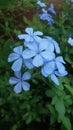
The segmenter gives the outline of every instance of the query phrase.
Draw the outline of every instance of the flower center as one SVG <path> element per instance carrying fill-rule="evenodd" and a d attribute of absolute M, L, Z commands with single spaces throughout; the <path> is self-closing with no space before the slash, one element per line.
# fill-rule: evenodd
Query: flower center
<path fill-rule="evenodd" d="M 38 49 L 37 54 L 39 55 L 41 53 Z"/>

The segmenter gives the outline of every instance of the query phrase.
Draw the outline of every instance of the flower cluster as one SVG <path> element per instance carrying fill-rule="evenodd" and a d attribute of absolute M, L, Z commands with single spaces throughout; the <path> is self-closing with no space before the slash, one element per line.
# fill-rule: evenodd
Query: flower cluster
<path fill-rule="evenodd" d="M 65 63 L 62 56 L 56 56 L 57 53 L 60 53 L 60 49 L 58 44 L 52 37 L 48 36 L 43 36 L 43 33 L 39 31 L 33 31 L 33 28 L 26 28 L 25 30 L 26 34 L 22 34 L 18 35 L 18 38 L 21 40 L 23 40 L 24 44 L 14 48 L 13 51 L 13 53 L 9 54 L 8 58 L 8 62 L 12 62 L 14 61 L 13 65 L 11 67 L 15 74 L 15 77 L 11 77 L 9 80 L 10 84 L 15 85 L 14 90 L 16 93 L 20 93 L 22 89 L 26 91 L 30 89 L 30 84 L 25 81 L 28 80 L 31 78 L 31 74 L 29 72 L 25 72 L 22 76 L 21 74 L 21 70 L 25 68 L 29 69 L 28 70 L 40 67 L 40 71 L 42 75 L 42 76 L 46 77 L 50 76 L 51 80 L 57 85 L 59 85 L 58 76 L 63 76 L 67 75 L 67 71 L 65 69 L 64 63 L 65 65 Z"/>
<path fill-rule="evenodd" d="M 37 1 L 37 3 L 39 6 L 42 13 L 40 14 L 39 15 L 40 19 L 44 21 L 47 21 L 48 23 L 48 25 L 52 25 L 54 23 L 53 16 L 51 15 L 56 15 L 56 13 L 54 9 L 54 5 L 51 3 L 49 8 L 47 10 L 46 5 L 46 4 L 42 2 L 40 1 L 41 0 Z"/>

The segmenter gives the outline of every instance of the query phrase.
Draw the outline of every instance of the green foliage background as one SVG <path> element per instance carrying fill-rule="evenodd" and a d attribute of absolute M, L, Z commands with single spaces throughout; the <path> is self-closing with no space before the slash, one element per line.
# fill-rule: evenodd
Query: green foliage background
<path fill-rule="evenodd" d="M 36 1 L 31 0 L 27 1 L 23 0 L 14 1 L 4 0 L 0 1 L 0 8 L 1 6 L 0 13 L 0 129 L 3 130 L 38 130 L 42 129 L 45 130 L 72 130 L 73 128 L 72 124 L 73 120 L 73 47 L 68 44 L 67 41 L 69 36 L 73 37 L 73 7 L 70 7 L 70 2 L 69 0 L 65 1 L 63 1 L 63 8 L 61 12 L 54 18 L 55 22 L 53 26 L 47 26 L 46 22 L 41 22 L 37 14 L 38 12 L 34 10 L 37 10 Z M 49 78 L 47 79 L 43 78 L 39 73 L 39 69 L 35 70 L 34 71 L 34 75 L 36 71 L 37 71 L 36 76 L 35 74 L 30 82 L 31 86 L 31 90 L 27 92 L 23 92 L 19 94 L 15 94 L 13 91 L 13 86 L 10 86 L 8 81 L 10 76 L 14 74 L 11 70 L 11 64 L 8 63 L 7 60 L 9 53 L 12 52 L 13 47 L 20 45 L 22 43 L 17 39 L 17 35 L 24 32 L 24 28 L 28 26 L 33 27 L 35 31 L 36 30 L 43 31 L 44 35 L 48 35 L 53 37 L 56 41 L 60 43 L 61 53 L 61 54 L 64 58 L 66 62 L 66 68 L 68 72 L 68 76 L 59 78 L 60 84 L 60 86 L 58 87 L 52 83 L 52 82 Z M 29 18 L 30 12 L 29 8 L 32 8 L 32 12 L 33 18 Z M 24 12 L 28 12 L 26 16 Z"/>

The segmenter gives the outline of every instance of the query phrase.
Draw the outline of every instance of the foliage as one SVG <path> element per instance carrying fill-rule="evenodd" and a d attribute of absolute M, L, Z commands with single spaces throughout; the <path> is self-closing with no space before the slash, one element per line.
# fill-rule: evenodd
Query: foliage
<path fill-rule="evenodd" d="M 73 6 L 70 5 L 70 1 L 68 0 L 63 0 L 63 6 L 62 11 L 60 11 L 58 15 L 53 16 L 54 22 L 54 24 L 50 26 L 47 25 L 46 21 L 41 21 L 38 15 L 39 14 L 39 10 L 36 4 L 36 1 L 32 0 L 29 0 L 29 2 L 25 0 L 11 1 L 12 2 L 11 4 L 9 0 L 1 1 L 0 0 L 0 4 L 6 4 L 2 6 L 1 5 L 0 16 L 0 66 L 0 129 L 3 130 L 24 130 L 22 129 L 29 130 L 38 130 L 42 129 L 51 130 L 72 130 L 73 128 L 72 124 L 73 120 L 73 46 L 71 46 L 68 42 L 68 38 L 71 37 L 73 38 Z M 44 33 L 44 35 L 50 36 L 56 40 L 59 44 L 61 51 L 60 55 L 62 55 L 66 63 L 65 65 L 67 72 L 68 70 L 68 75 L 64 77 L 59 77 L 60 86 L 55 85 L 48 77 L 47 79 L 41 76 L 39 72 L 39 68 L 37 68 L 37 74 L 35 68 L 33 71 L 34 75 L 30 81 L 31 87 L 29 91 L 24 91 L 19 94 L 14 93 L 13 88 L 14 87 L 10 85 L 8 79 L 9 81 L 10 76 L 13 76 L 13 73 L 11 69 L 11 64 L 8 63 L 7 58 L 8 60 L 8 55 L 12 52 L 13 48 L 18 46 L 22 44 L 22 41 L 19 41 L 17 37 L 19 34 L 24 33 L 24 29 L 27 27 L 33 27 L 36 31 L 38 30 Z M 33 16 L 31 17 L 29 11 L 30 13 L 30 10 Z M 36 9 L 35 13 L 34 14 L 34 9 Z"/>

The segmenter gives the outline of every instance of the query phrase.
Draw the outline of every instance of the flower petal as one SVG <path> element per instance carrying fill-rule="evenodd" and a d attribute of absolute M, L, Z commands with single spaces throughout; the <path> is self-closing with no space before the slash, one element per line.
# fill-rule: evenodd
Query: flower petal
<path fill-rule="evenodd" d="M 25 59 L 29 59 L 36 55 L 36 52 L 32 50 L 28 49 L 27 49 L 23 51 L 23 58 Z"/>
<path fill-rule="evenodd" d="M 65 61 L 64 61 L 62 56 L 58 56 L 55 60 L 57 61 L 65 64 Z"/>
<path fill-rule="evenodd" d="M 64 65 L 62 63 L 58 62 L 56 62 L 56 65 L 58 69 L 59 73 L 62 73 L 60 74 L 64 73 L 65 69 Z"/>
<path fill-rule="evenodd" d="M 25 34 L 22 34 L 18 35 L 18 37 L 20 40 L 25 39 Z"/>
<path fill-rule="evenodd" d="M 38 0 L 37 3 L 40 7 L 46 7 L 46 4 L 45 3 L 40 1 L 41 0 Z"/>
<path fill-rule="evenodd" d="M 11 62 L 19 58 L 19 55 L 15 53 L 10 53 L 12 54 L 9 54 L 8 58 L 8 62 Z"/>
<path fill-rule="evenodd" d="M 46 59 L 51 60 L 55 58 L 55 54 L 52 52 L 48 51 L 44 51 L 42 52 L 41 53 L 42 57 Z"/>
<path fill-rule="evenodd" d="M 51 80 L 57 85 L 59 85 L 59 82 L 57 77 L 53 74 L 51 76 Z"/>
<path fill-rule="evenodd" d="M 48 39 L 50 42 L 51 43 L 53 44 L 56 52 L 59 53 L 60 53 L 60 49 L 58 44 L 52 37 L 49 36 L 45 38 L 49 38 Z"/>
<path fill-rule="evenodd" d="M 70 37 L 69 36 L 68 43 L 69 44 L 72 46 L 73 46 L 73 39 Z"/>
<path fill-rule="evenodd" d="M 34 36 L 35 41 L 39 43 L 39 42 L 42 38 L 38 36 Z"/>
<path fill-rule="evenodd" d="M 33 33 L 33 28 L 27 28 L 26 27 L 25 32 L 32 35 Z"/>
<path fill-rule="evenodd" d="M 20 79 L 21 77 L 21 72 L 19 71 L 15 71 L 14 73 L 16 77 Z"/>
<path fill-rule="evenodd" d="M 47 48 L 49 45 L 48 40 L 46 39 L 41 39 L 39 45 L 39 50 L 42 50 L 40 51 L 47 49 Z"/>
<path fill-rule="evenodd" d="M 22 82 L 22 86 L 23 90 L 28 91 L 30 88 L 30 84 L 26 82 Z"/>
<path fill-rule="evenodd" d="M 16 60 L 13 64 L 12 67 L 11 67 L 13 71 L 20 71 L 22 66 L 22 59 L 20 59 Z"/>
<path fill-rule="evenodd" d="M 23 46 L 20 46 L 16 47 L 12 50 L 18 54 L 22 54 L 23 50 L 22 52 L 23 49 Z"/>
<path fill-rule="evenodd" d="M 24 38 L 26 42 L 33 41 L 33 39 L 29 34 L 25 34 Z"/>
<path fill-rule="evenodd" d="M 62 74 L 57 71 L 53 72 L 56 74 L 54 75 L 61 76 L 61 77 L 67 75 L 69 73 L 66 71 L 65 70 L 63 74 L 62 72 Z"/>
<path fill-rule="evenodd" d="M 33 65 L 37 67 L 41 66 L 42 64 L 43 66 L 43 59 L 40 55 L 36 55 L 33 60 Z"/>
<path fill-rule="evenodd" d="M 58 44 L 54 39 L 53 42 L 55 49 L 56 53 L 60 53 L 60 48 Z"/>
<path fill-rule="evenodd" d="M 27 59 L 29 60 L 24 60 L 24 63 L 27 68 L 30 69 L 34 68 L 34 67 L 32 63 L 32 59 Z"/>
<path fill-rule="evenodd" d="M 38 47 L 38 44 L 34 41 L 32 42 L 27 42 L 23 43 L 27 46 L 25 47 L 28 47 L 30 50 L 37 51 Z"/>
<path fill-rule="evenodd" d="M 52 74 L 55 69 L 55 64 L 52 60 L 52 62 L 48 62 L 44 67 L 44 71 L 48 74 Z"/>
<path fill-rule="evenodd" d="M 44 67 L 43 69 L 42 67 L 41 72 L 44 77 L 48 77 L 49 74 L 44 71 Z"/>
<path fill-rule="evenodd" d="M 54 9 L 54 5 L 55 4 L 51 3 L 49 8 L 48 9 L 49 12 L 55 15 L 56 15 L 56 13 Z"/>
<path fill-rule="evenodd" d="M 22 89 L 21 84 L 21 82 L 20 82 L 16 85 L 15 85 L 14 89 L 15 93 L 20 93 Z"/>
<path fill-rule="evenodd" d="M 29 72 L 25 72 L 22 77 L 22 80 L 29 80 L 31 78 L 31 74 Z"/>
<path fill-rule="evenodd" d="M 39 31 L 37 31 L 33 33 L 35 34 L 33 35 L 43 35 L 43 33 Z"/>
<path fill-rule="evenodd" d="M 11 85 L 17 84 L 19 81 L 20 80 L 14 77 L 10 77 L 9 82 Z"/>

